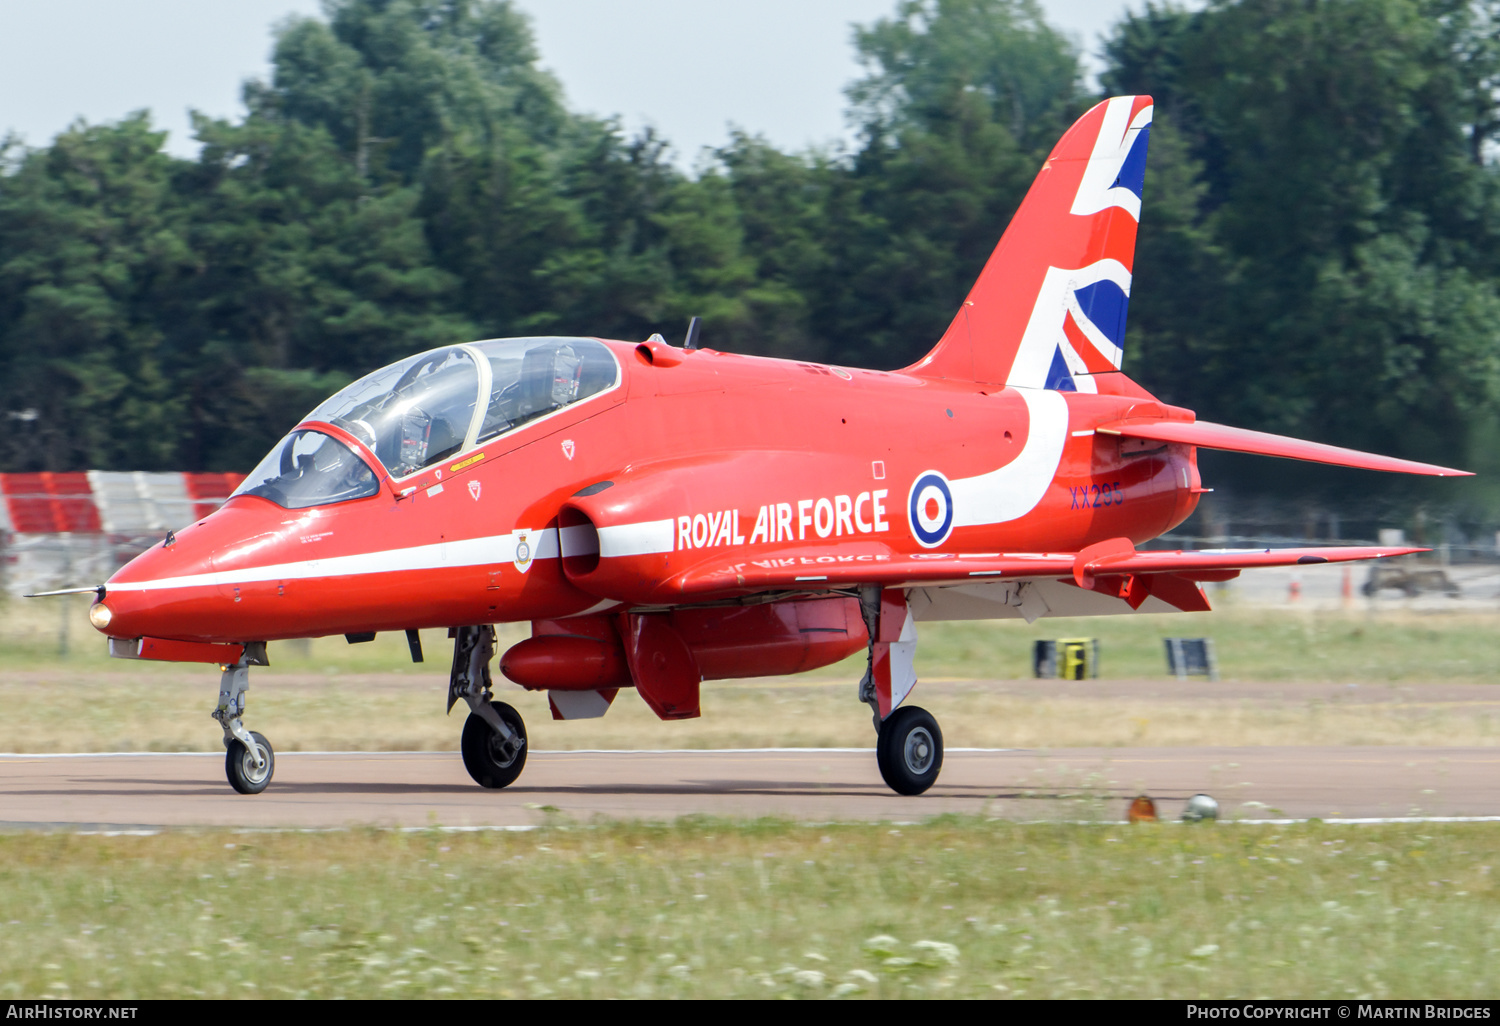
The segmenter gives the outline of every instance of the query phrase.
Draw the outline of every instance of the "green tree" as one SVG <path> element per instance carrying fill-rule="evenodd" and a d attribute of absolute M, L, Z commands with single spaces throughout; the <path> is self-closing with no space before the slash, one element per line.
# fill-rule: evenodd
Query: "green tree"
<path fill-rule="evenodd" d="M 1159 103 L 1158 123 L 1188 143 L 1185 162 L 1169 150 L 1165 170 L 1193 171 L 1171 203 L 1190 195 L 1195 215 L 1181 208 L 1170 222 L 1180 248 L 1150 244 L 1155 183 L 1150 177 L 1137 271 L 1142 300 L 1132 306 L 1132 337 L 1144 337 L 1143 362 L 1126 365 L 1145 383 L 1213 418 L 1452 464 L 1471 456 L 1470 429 L 1500 397 L 1500 323 L 1495 262 L 1500 246 L 1495 167 L 1485 159 L 1495 125 L 1493 5 L 1443 0 L 1220 1 L 1197 13 L 1152 7 L 1122 22 L 1106 49 L 1108 92 L 1151 92 Z M 1173 281 L 1176 266 L 1188 269 L 1174 287 L 1191 293 L 1168 302 L 1145 299 L 1150 280 Z M 1316 483 L 1310 475 L 1284 472 L 1260 480 L 1298 488 Z"/>
<path fill-rule="evenodd" d="M 175 459 L 184 400 L 176 389 L 169 331 L 162 326 L 176 306 L 176 288 L 194 272 L 195 261 L 174 187 L 184 165 L 160 152 L 166 133 L 153 131 L 144 111 L 109 126 L 73 125 L 44 150 L 26 151 L 12 140 L 0 148 L 0 409 L 8 419 L 0 451 L 0 465 L 16 470 L 54 470 L 120 466 L 153 469 L 171 467 Z"/>
<path fill-rule="evenodd" d="M 902 0 L 893 17 L 856 31 L 855 43 L 868 74 L 849 89 L 853 117 L 864 139 L 849 168 L 850 183 L 830 190 L 830 259 L 842 272 L 822 290 L 812 322 L 830 336 L 830 351 L 843 362 L 891 367 L 911 362 L 926 352 L 946 328 L 1055 141 L 1089 102 L 1081 90 L 1078 56 L 1071 42 L 1044 22 L 1034 0 Z"/>
<path fill-rule="evenodd" d="M 553 139 L 568 123 L 556 81 L 536 67 L 537 54 L 527 20 L 508 0 L 325 0 L 326 21 L 309 18 L 293 20 L 280 30 L 274 51 L 272 83 L 250 93 L 251 110 L 326 129 L 341 151 L 354 156 L 358 173 L 379 180 L 389 176 L 408 184 L 417 180 L 432 148 L 460 138 L 497 143 L 507 127 L 522 126 L 538 142 Z"/>
<path fill-rule="evenodd" d="M 458 280 L 435 265 L 417 209 L 420 190 L 393 182 L 373 186 L 323 129 L 258 112 L 239 125 L 199 120 L 198 131 L 204 150 L 184 185 L 183 200 L 191 209 L 191 240 L 200 268 L 184 286 L 183 302 L 191 309 L 192 338 L 183 339 L 181 391 L 192 397 L 182 456 L 192 466 L 244 469 L 249 453 L 263 452 L 333 387 L 405 354 L 471 336 L 474 326 L 453 311 Z"/>
<path fill-rule="evenodd" d="M 248 85 L 244 119 L 196 121 L 202 154 L 191 162 L 167 156 L 145 113 L 105 126 L 76 125 L 44 149 L 0 145 L 0 413 L 7 416 L 0 468 L 248 468 L 284 431 L 339 384 L 410 352 L 469 338 L 552 332 L 640 338 L 703 315 L 707 346 L 889 369 L 920 358 L 946 326 L 1057 138 L 1088 105 L 1076 51 L 1029 0 L 899 0 L 890 16 L 852 33 L 865 75 L 849 89 L 853 151 L 788 153 L 741 133 L 690 176 L 673 165 L 667 140 L 568 112 L 559 85 L 540 68 L 527 18 L 505 0 L 329 0 L 323 18 L 293 20 L 277 30 L 270 81 Z M 1167 400 L 1198 408 L 1205 417 L 1450 463 L 1495 464 L 1500 425 L 1500 107 L 1500 0 L 1218 0 L 1195 12 L 1153 4 L 1121 21 L 1106 47 L 1105 93 L 1150 92 L 1158 101 L 1136 264 L 1125 369 Z M 1241 478 L 1274 489 L 1325 487 L 1330 477 L 1256 465 Z"/>

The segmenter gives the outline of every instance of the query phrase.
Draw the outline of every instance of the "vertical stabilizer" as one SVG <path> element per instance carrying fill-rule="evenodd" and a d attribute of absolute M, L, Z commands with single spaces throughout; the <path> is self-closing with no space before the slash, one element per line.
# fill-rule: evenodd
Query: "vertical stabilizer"
<path fill-rule="evenodd" d="M 922 376 L 1079 392 L 1120 391 L 1125 326 L 1153 105 L 1150 96 L 1122 96 L 1103 101 L 1080 118 L 1053 149 L 964 304 L 936 347 L 907 371 Z"/>

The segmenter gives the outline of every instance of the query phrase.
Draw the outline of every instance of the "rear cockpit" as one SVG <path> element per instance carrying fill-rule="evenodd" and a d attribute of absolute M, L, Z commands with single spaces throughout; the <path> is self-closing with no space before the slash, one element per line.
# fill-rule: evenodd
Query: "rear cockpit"
<path fill-rule="evenodd" d="M 616 387 L 620 381 L 620 365 L 607 346 L 591 338 L 536 337 L 487 341 L 432 350 L 378 370 L 346 387 L 315 409 L 304 421 L 332 424 L 365 445 L 394 480 L 404 478 Z M 291 510 L 375 495 L 379 485 L 374 472 L 347 444 L 313 428 L 301 428 L 285 438 L 247 478 L 234 495 L 259 495 Z"/>

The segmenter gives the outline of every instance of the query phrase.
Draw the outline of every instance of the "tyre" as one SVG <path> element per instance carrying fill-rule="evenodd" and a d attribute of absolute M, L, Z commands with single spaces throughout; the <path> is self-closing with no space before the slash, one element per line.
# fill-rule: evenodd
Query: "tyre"
<path fill-rule="evenodd" d="M 256 732 L 250 732 L 250 737 L 264 759 L 264 765 L 257 769 L 254 757 L 241 741 L 234 739 L 228 744 L 226 754 L 226 775 L 231 786 L 242 795 L 258 794 L 265 790 L 272 778 L 274 770 L 274 752 L 270 743 L 264 736 Z"/>
<path fill-rule="evenodd" d="M 917 707 L 901 707 L 894 712 L 881 724 L 877 744 L 877 763 L 883 779 L 892 790 L 902 795 L 918 795 L 929 789 L 937 779 L 941 769 L 943 757 L 942 735 L 935 718 L 925 710 Z"/>
<path fill-rule="evenodd" d="M 479 716 L 471 713 L 464 725 L 461 742 L 461 748 L 464 764 L 472 778 L 483 787 L 494 789 L 504 788 L 515 781 L 523 770 L 527 755 L 526 734 L 522 718 L 511 706 L 500 702 L 491 702 L 491 707 L 521 743 L 513 752 L 507 750 L 501 737 Z"/>

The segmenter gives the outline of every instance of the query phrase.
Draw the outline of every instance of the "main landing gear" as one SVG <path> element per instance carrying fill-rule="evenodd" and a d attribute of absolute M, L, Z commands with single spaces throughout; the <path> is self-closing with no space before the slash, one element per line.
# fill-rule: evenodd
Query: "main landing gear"
<path fill-rule="evenodd" d="M 912 796 L 922 794 L 936 782 L 943 762 L 943 738 L 935 717 L 919 707 L 901 705 L 916 682 L 913 659 L 916 645 L 915 624 L 902 591 L 865 587 L 860 590 L 861 612 L 870 638 L 868 667 L 859 687 L 859 699 L 872 707 L 877 735 L 876 762 L 884 782 L 897 793 Z"/>
<path fill-rule="evenodd" d="M 226 775 L 231 786 L 241 794 L 258 794 L 265 790 L 274 773 L 274 752 L 268 740 L 261 734 L 246 730 L 242 723 L 249 683 L 248 674 L 250 664 L 265 665 L 263 649 L 254 654 L 248 645 L 245 653 L 236 664 L 223 667 L 217 707 L 211 715 L 222 726 L 226 751 Z"/>
<path fill-rule="evenodd" d="M 902 795 L 919 795 L 935 784 L 943 762 L 943 743 L 941 731 L 934 717 L 925 710 L 918 707 L 903 707 L 894 711 L 879 727 L 876 750 L 877 764 L 883 779 L 891 789 Z"/>
<path fill-rule="evenodd" d="M 454 629 L 455 647 L 449 688 L 448 711 L 462 697 L 472 710 L 463 727 L 461 748 L 464 764 L 473 779 L 483 787 L 496 789 L 506 787 L 519 777 L 526 763 L 527 741 L 524 723 L 518 712 L 507 704 L 492 700 L 489 664 L 494 653 L 495 633 L 493 626 L 473 626 Z"/>

